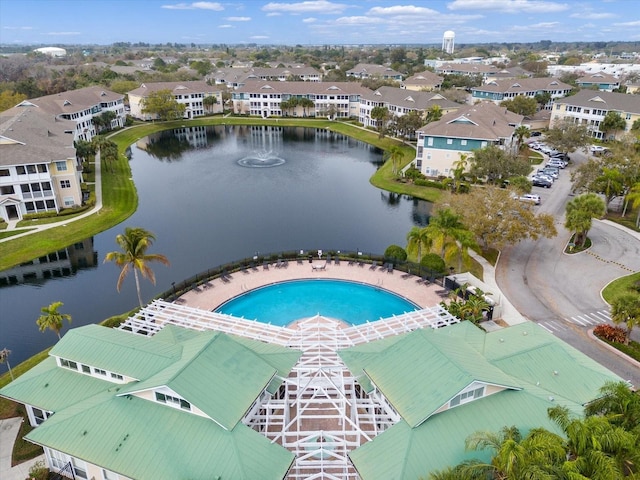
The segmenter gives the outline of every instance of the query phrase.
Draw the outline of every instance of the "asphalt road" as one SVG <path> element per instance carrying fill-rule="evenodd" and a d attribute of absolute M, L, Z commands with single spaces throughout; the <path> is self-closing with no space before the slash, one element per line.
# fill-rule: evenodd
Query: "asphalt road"
<path fill-rule="evenodd" d="M 640 387 L 640 369 L 619 357 L 588 337 L 587 331 L 600 323 L 610 323 L 609 308 L 600 295 L 601 289 L 614 279 L 640 270 L 640 240 L 625 231 L 599 221 L 594 221 L 589 237 L 592 241 L 592 246 L 588 251 L 577 254 L 569 255 L 563 253 L 571 234 L 563 226 L 566 203 L 573 198 L 571 192 L 570 170 L 587 159 L 584 153 L 577 152 L 571 155 L 573 164 L 561 172 L 552 188 L 533 187 L 533 193 L 539 193 L 542 200 L 538 210 L 555 216 L 558 233 L 556 237 L 523 242 L 503 250 L 496 271 L 496 280 L 500 288 L 522 315 L 541 326 L 625 379 Z M 640 335 L 640 331 L 634 331 L 634 339 Z"/>

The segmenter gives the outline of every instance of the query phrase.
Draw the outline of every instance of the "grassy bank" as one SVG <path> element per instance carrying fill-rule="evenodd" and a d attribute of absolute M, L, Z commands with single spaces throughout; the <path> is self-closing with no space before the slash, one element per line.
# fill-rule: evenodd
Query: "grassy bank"
<path fill-rule="evenodd" d="M 387 137 L 380 139 L 376 133 L 347 123 L 324 120 L 283 118 L 266 120 L 258 118 L 236 117 L 207 117 L 194 120 L 141 124 L 121 131 L 110 137 L 118 146 L 121 153 L 117 162 L 107 168 L 102 165 L 103 207 L 99 213 L 78 221 L 4 242 L 2 246 L 3 253 L 0 257 L 0 270 L 10 268 L 21 263 L 60 249 L 117 225 L 134 213 L 137 207 L 137 196 L 135 186 L 132 181 L 128 161 L 124 154 L 125 150 L 139 139 L 156 132 L 186 126 L 229 125 L 269 125 L 276 126 L 324 128 L 347 135 L 385 150 L 394 145 L 401 145 L 404 155 L 401 166 L 408 164 L 414 157 L 414 148 Z M 395 180 L 389 161 L 372 176 L 370 181 L 375 186 L 395 193 L 411 195 L 429 201 L 435 201 L 440 195 L 440 191 L 399 182 Z M 10 237 L 11 232 L 2 232 Z"/>

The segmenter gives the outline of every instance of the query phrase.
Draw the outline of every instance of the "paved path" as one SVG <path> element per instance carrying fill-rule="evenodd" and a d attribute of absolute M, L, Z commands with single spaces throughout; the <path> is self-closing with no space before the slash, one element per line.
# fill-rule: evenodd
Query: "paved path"
<path fill-rule="evenodd" d="M 9 418 L 11 419 L 0 420 L 0 478 L 3 480 L 24 480 L 28 478 L 29 470 L 36 462 L 45 460 L 44 454 L 33 459 L 24 462 L 11 468 L 11 458 L 14 444 L 19 432 L 22 421 L 22 417 Z"/>

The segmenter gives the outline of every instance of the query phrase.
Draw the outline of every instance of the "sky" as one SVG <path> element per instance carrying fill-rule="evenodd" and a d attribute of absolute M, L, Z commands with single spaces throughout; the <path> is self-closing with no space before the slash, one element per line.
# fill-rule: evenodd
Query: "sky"
<path fill-rule="evenodd" d="M 48 45 L 91 44 L 107 45 L 116 42 L 223 44 L 319 45 L 330 44 L 441 44 L 444 32 L 454 30 L 456 44 L 497 42 L 578 41 L 640 41 L 640 0 L 407 0 L 318 0 L 284 1 L 243 0 L 230 2 L 163 0 L 0 0 L 0 44 L 44 44 Z"/>

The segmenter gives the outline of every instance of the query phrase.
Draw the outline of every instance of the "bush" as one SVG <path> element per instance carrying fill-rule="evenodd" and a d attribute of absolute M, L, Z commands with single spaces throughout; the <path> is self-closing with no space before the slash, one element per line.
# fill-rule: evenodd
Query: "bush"
<path fill-rule="evenodd" d="M 36 462 L 30 467 L 29 472 L 29 480 L 47 480 L 49 475 L 49 471 L 46 466 L 44 461 L 41 460 Z"/>
<path fill-rule="evenodd" d="M 440 189 L 442 190 L 446 188 L 444 184 L 442 182 L 430 180 L 422 179 L 416 179 L 414 182 L 415 185 L 428 187 Z"/>
<path fill-rule="evenodd" d="M 626 340 L 626 332 L 623 328 L 619 327 L 615 327 L 607 324 L 602 324 L 595 327 L 593 333 L 598 337 L 607 340 L 611 342 L 620 343 L 624 343 Z"/>
<path fill-rule="evenodd" d="M 430 253 L 423 256 L 420 263 L 422 266 L 436 273 L 445 273 L 445 263 L 444 259 L 437 254 L 433 253 Z"/>
<path fill-rule="evenodd" d="M 401 247 L 397 245 L 391 245 L 385 250 L 384 255 L 385 259 L 396 262 L 404 262 L 407 258 L 407 254 L 405 250 Z"/>

